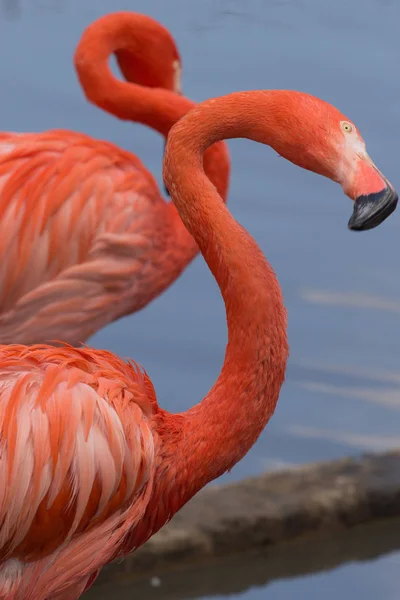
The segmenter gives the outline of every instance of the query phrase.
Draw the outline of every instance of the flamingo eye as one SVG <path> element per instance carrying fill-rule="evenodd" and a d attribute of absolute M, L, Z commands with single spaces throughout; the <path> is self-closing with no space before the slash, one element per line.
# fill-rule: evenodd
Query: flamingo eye
<path fill-rule="evenodd" d="M 342 121 L 340 124 L 342 129 L 345 133 L 350 133 L 353 131 L 353 127 L 352 124 L 346 121 Z"/>

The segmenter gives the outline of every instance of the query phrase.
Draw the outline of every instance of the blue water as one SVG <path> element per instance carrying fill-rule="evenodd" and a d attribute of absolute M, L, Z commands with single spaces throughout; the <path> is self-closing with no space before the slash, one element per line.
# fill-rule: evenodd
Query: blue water
<path fill-rule="evenodd" d="M 294 598 L 305 598 L 309 600 L 332 600 L 352 598 L 356 600 L 367 599 L 373 599 L 398 600 L 400 592 L 400 586 L 398 579 L 399 560 L 396 556 L 390 555 L 383 559 L 379 559 L 372 563 L 346 565 L 333 571 L 314 575 L 306 577 L 274 582 L 264 588 L 252 588 L 244 593 L 235 595 L 235 599 L 263 600 L 266 598 L 276 600 L 288 600 Z M 227 596 L 208 596 L 210 600 L 219 598 L 226 600 Z"/>
<path fill-rule="evenodd" d="M 0 12 L 1 91 L 0 102 L 0 130 L 35 131 L 56 127 L 74 129 L 111 141 L 136 152 L 160 179 L 162 139 L 154 132 L 116 120 L 85 102 L 72 67 L 72 54 L 83 28 L 97 17 L 113 10 L 129 9 L 144 12 L 160 20 L 173 32 L 182 53 L 184 93 L 197 100 L 242 89 L 285 88 L 307 91 L 333 103 L 359 125 L 371 157 L 399 190 L 400 180 L 398 165 L 400 124 L 399 34 L 400 6 L 395 0 L 334 0 L 248 0 L 135 0 L 3 0 Z M 275 416 L 249 455 L 223 480 L 228 481 L 275 467 L 393 447 L 400 443 L 399 342 L 400 286 L 399 257 L 400 211 L 396 212 L 381 228 L 362 234 L 349 232 L 346 225 L 353 206 L 336 184 L 290 165 L 265 147 L 242 140 L 229 142 L 233 168 L 229 206 L 236 218 L 252 233 L 278 273 L 288 310 L 291 353 L 287 377 Z M 223 307 L 216 285 L 199 257 L 170 290 L 140 313 L 117 322 L 95 335 L 90 342 L 141 362 L 152 377 L 161 404 L 172 411 L 181 411 L 200 400 L 214 381 L 222 364 L 226 335 Z M 398 598 L 393 562 L 387 558 L 366 566 L 348 566 L 330 574 L 269 585 L 268 595 L 278 600 L 292 598 L 294 594 L 331 598 L 341 593 L 370 600 Z M 264 597 L 264 591 L 246 592 L 248 600 Z"/>

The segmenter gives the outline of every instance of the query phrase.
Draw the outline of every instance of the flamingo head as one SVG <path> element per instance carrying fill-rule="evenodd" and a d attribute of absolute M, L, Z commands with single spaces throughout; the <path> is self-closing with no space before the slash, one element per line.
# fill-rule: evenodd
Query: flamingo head
<path fill-rule="evenodd" d="M 126 48 L 114 51 L 120 69 L 126 81 L 152 88 L 162 88 L 178 94 L 182 94 L 181 82 L 182 64 L 180 55 L 175 42 L 169 31 L 157 23 L 155 28 L 142 29 L 140 46 L 136 42 L 132 49 Z"/>
<path fill-rule="evenodd" d="M 344 191 L 354 202 L 354 210 L 348 224 L 349 230 L 360 231 L 371 229 L 379 225 L 395 211 L 398 201 L 398 196 L 392 185 L 375 165 L 366 150 L 366 145 L 357 128 L 353 123 L 344 118 L 339 123 L 341 134 L 339 145 L 342 157 L 338 171 L 338 180 L 341 184 Z"/>
<path fill-rule="evenodd" d="M 277 142 L 273 147 L 283 156 L 301 167 L 325 176 L 339 183 L 345 194 L 354 201 L 353 213 L 348 223 L 349 229 L 357 231 L 369 230 L 381 224 L 396 208 L 398 201 L 398 195 L 391 184 L 375 165 L 367 153 L 365 143 L 357 127 L 338 110 L 330 104 L 312 96 L 298 92 L 280 91 L 279 96 L 285 95 L 284 102 L 279 104 L 285 108 L 278 110 L 278 123 Z"/>

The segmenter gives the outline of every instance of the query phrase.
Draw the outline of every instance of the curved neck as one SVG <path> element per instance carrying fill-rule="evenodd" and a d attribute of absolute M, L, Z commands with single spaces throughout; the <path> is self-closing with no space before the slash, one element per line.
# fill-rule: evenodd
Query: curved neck
<path fill-rule="evenodd" d="M 228 340 L 223 367 L 215 384 L 203 401 L 183 415 L 163 415 L 172 427 L 176 420 L 182 420 L 182 432 L 178 449 L 175 448 L 177 488 L 184 490 L 180 506 L 209 481 L 221 475 L 243 457 L 255 442 L 274 411 L 284 377 L 288 353 L 286 313 L 279 284 L 272 269 L 254 240 L 232 217 L 202 167 L 203 153 L 209 145 L 221 139 L 243 137 L 273 145 L 276 119 L 273 97 L 266 92 L 262 102 L 267 115 L 260 134 L 260 97 L 256 107 L 252 93 L 240 93 L 208 101 L 195 108 L 175 126 L 169 135 L 164 163 L 164 179 L 183 222 L 196 241 L 221 290 L 226 309 L 228 332 Z"/>
<path fill-rule="evenodd" d="M 107 60 L 99 60 L 91 62 L 90 67 L 86 65 L 84 71 L 81 67 L 78 73 L 79 79 L 87 99 L 100 108 L 122 120 L 127 120 L 148 126 L 157 131 L 166 137 L 171 127 L 195 105 L 193 101 L 173 92 L 159 88 L 150 88 L 129 82 L 121 81 L 111 72 Z"/>
<path fill-rule="evenodd" d="M 148 17 L 136 14 L 134 16 L 123 14 L 113 18 L 107 17 L 96 22 L 85 31 L 75 53 L 75 65 L 80 82 L 87 99 L 97 106 L 121 119 L 141 123 L 154 129 L 166 137 L 172 126 L 196 104 L 183 96 L 162 88 L 154 88 L 123 81 L 114 76 L 107 62 L 112 54 L 128 48 L 132 57 L 144 52 L 140 32 L 145 33 L 150 26 Z M 156 274 L 156 289 L 149 289 L 152 298 L 163 292 L 182 272 L 187 265 L 198 254 L 198 248 L 192 237 L 184 226 L 173 203 L 169 203 L 166 217 L 171 234 L 169 251 L 160 260 Z M 204 167 L 208 176 L 226 203 L 230 171 L 229 155 L 226 144 L 218 143 L 208 149 L 204 157 Z M 168 259 L 167 265 L 164 264 L 163 258 Z M 135 306 L 136 311 L 141 306 Z"/>
<path fill-rule="evenodd" d="M 125 13 L 121 13 L 101 18 L 86 29 L 75 52 L 74 61 L 78 77 L 87 99 L 97 106 L 123 120 L 138 122 L 153 128 L 165 136 L 173 124 L 194 106 L 193 102 L 180 95 L 166 89 L 150 87 L 120 80 L 112 72 L 108 63 L 111 55 L 128 51 L 132 61 L 141 56 L 146 49 L 151 50 L 148 40 L 154 38 L 153 29 L 160 26 L 144 15 Z"/>

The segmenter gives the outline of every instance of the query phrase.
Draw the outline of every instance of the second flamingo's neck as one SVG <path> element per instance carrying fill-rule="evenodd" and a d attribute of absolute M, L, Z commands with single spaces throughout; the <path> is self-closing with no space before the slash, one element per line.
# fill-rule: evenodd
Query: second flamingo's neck
<path fill-rule="evenodd" d="M 76 50 L 74 60 L 77 74 L 83 90 L 88 100 L 104 110 L 123 120 L 128 120 L 146 125 L 166 135 L 172 125 L 192 107 L 194 103 L 167 89 L 156 88 L 120 80 L 112 72 L 108 62 L 111 56 L 121 52 L 129 52 L 132 62 L 144 52 L 149 43 L 150 31 L 156 27 L 155 23 L 145 15 L 124 13 L 107 16 L 95 22 L 85 30 Z"/>
<path fill-rule="evenodd" d="M 84 34 L 75 54 L 75 64 L 80 82 L 88 100 L 104 110 L 121 119 L 144 124 L 154 129 L 166 137 L 172 126 L 194 106 L 194 102 L 181 95 L 165 89 L 148 87 L 120 80 L 113 75 L 108 63 L 110 56 L 114 53 L 129 47 L 133 61 L 135 51 L 132 47 L 136 38 L 138 54 L 144 50 L 140 46 L 140 30 L 147 26 L 148 18 L 141 15 L 130 16 L 128 22 L 121 21 L 120 14 L 118 18 L 101 20 L 89 27 Z M 158 290 L 154 294 L 160 293 L 174 281 L 198 252 L 198 248 L 192 237 L 182 223 L 173 203 L 169 203 L 168 207 L 171 232 L 170 249 L 168 256 L 171 268 L 166 269 L 165 265 L 161 265 Z M 204 167 L 207 175 L 215 186 L 222 199 L 226 202 L 228 191 L 230 168 L 229 156 L 226 144 L 221 142 L 209 148 L 204 156 Z"/>
<path fill-rule="evenodd" d="M 232 94 L 228 105 L 225 98 L 211 100 L 196 108 L 175 126 L 169 137 L 164 165 L 164 177 L 182 220 L 196 241 L 219 286 L 225 303 L 228 329 L 228 341 L 223 368 L 215 384 L 203 401 L 182 415 L 165 416 L 174 430 L 173 423 L 181 422 L 182 434 L 177 452 L 176 481 L 178 489 L 184 490 L 179 500 L 185 502 L 205 484 L 231 468 L 254 444 L 274 410 L 284 378 L 288 353 L 286 313 L 279 284 L 273 271 L 254 240 L 232 217 L 201 167 L 204 150 L 213 142 L 231 137 L 246 137 L 272 144 L 274 125 L 273 103 L 265 99 L 265 109 L 271 111 L 270 130 L 264 130 L 263 139 L 259 135 L 259 118 L 250 94 Z"/>

